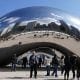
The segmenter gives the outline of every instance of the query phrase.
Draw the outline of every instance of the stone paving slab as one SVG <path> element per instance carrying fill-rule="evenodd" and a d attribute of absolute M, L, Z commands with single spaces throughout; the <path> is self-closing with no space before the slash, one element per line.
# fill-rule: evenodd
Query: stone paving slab
<path fill-rule="evenodd" d="M 56 78 L 53 76 L 44 76 L 46 75 L 46 71 L 38 71 L 38 75 L 36 79 L 34 77 L 30 78 L 29 77 L 30 72 L 28 71 L 18 71 L 14 72 L 8 71 L 6 72 L 0 72 L 0 80 L 64 80 L 64 75 L 63 77 L 60 73 L 60 71 L 58 71 L 58 77 Z M 70 74 L 70 76 L 69 80 L 73 80 L 71 71 Z M 75 78 L 74 80 L 76 80 L 78 79 Z M 51 73 L 52 73 L 52 72 L 51 71 Z"/>

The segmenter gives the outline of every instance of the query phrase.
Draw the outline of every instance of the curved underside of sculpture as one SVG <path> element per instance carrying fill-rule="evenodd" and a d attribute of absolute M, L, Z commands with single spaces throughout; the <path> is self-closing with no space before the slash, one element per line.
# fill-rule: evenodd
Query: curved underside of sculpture
<path fill-rule="evenodd" d="M 63 47 L 59 45 L 53 43 L 45 42 L 36 42 L 38 43 L 33 43 L 21 45 L 19 46 L 20 45 L 15 45 L 13 46 L 0 49 L 0 52 L 4 53 L 2 55 L 1 53 L 0 60 L 0 65 L 4 65 L 9 63 L 11 60 L 11 56 L 12 58 L 13 54 L 17 54 L 17 56 L 19 56 L 26 52 L 30 50 L 35 49 L 39 47 L 48 47 L 53 49 L 53 48 L 61 52 L 62 54 L 67 55 L 67 54 L 70 55 L 74 54 L 74 53 Z M 52 54 L 48 53 L 48 54 L 52 55 Z M 55 54 L 53 54 L 53 55 L 54 55 Z"/>

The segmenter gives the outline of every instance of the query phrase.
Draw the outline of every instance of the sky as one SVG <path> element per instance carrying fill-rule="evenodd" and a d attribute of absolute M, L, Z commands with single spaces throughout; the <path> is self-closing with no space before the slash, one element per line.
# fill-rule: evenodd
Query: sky
<path fill-rule="evenodd" d="M 6 14 L 7 13 L 8 13 L 17 9 L 28 7 L 33 6 L 47 6 L 60 9 L 65 11 L 73 15 L 80 17 L 80 0 L 0 0 L 0 17 Z"/>

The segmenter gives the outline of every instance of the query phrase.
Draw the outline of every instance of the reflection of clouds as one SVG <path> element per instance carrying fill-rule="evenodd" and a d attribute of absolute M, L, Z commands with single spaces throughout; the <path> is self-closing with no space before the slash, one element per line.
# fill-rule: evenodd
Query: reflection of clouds
<path fill-rule="evenodd" d="M 77 19 L 73 17 L 70 17 L 70 20 L 75 23 L 75 24 L 80 25 L 80 19 Z"/>
<path fill-rule="evenodd" d="M 20 26 L 26 25 L 30 22 L 33 22 L 37 20 L 24 20 L 26 21 L 22 21 L 19 25 Z"/>
<path fill-rule="evenodd" d="M 53 15 L 55 17 L 60 18 L 58 19 L 63 19 L 63 17 L 55 14 L 53 13 L 50 14 Z"/>
<path fill-rule="evenodd" d="M 0 21 L 2 21 L 8 17 L 4 17 L 0 19 Z"/>
<path fill-rule="evenodd" d="M 11 23 L 13 24 L 9 24 L 9 27 L 7 27 L 2 31 L 1 36 L 11 31 L 15 24 L 16 23 Z"/>
<path fill-rule="evenodd" d="M 40 25 L 44 24 L 48 25 L 49 23 L 54 22 L 56 23 L 54 24 L 61 25 L 61 23 L 59 22 L 60 21 L 54 18 L 46 17 L 43 18 L 39 19 L 41 18 L 36 18 L 33 20 L 23 21 L 18 25 L 22 26 L 20 25 L 26 25 L 30 22 L 38 21 L 36 22 L 38 23 L 42 24 Z"/>
<path fill-rule="evenodd" d="M 1 21 L 0 23 L 0 28 L 1 26 Z"/>
<path fill-rule="evenodd" d="M 2 22 L 6 22 L 11 23 L 20 19 L 19 17 L 11 17 L 6 19 Z"/>
<path fill-rule="evenodd" d="M 59 22 L 57 19 L 48 17 L 43 17 L 45 18 L 37 19 L 37 21 L 41 24 L 47 24 L 47 25 L 51 22 L 55 22 L 57 25 Z"/>
<path fill-rule="evenodd" d="M 37 17 L 39 18 L 35 18 L 35 16 L 33 16 L 32 20 L 27 20 L 27 18 L 25 17 L 8 17 L 10 18 L 4 17 L 0 18 L 0 26 L 6 26 L 7 25 L 21 20 L 21 23 L 19 25 L 23 26 L 21 25 L 27 25 L 28 22 L 32 22 L 36 21 L 42 25 L 42 24 L 46 24 L 47 25 L 51 22 L 55 22 L 55 24 L 60 25 L 61 25 L 60 21 L 58 20 L 62 20 L 66 22 L 66 24 L 71 25 L 80 30 L 80 19 L 77 18 L 64 13 L 64 14 L 59 13 L 61 14 L 57 13 L 52 13 L 54 12 L 51 13 L 49 14 L 53 16 L 51 17 L 46 17 L 44 16 L 43 18 Z M 24 14 L 24 16 L 25 16 L 25 15 Z"/>
<path fill-rule="evenodd" d="M 76 28 L 80 30 L 80 19 L 70 16 L 68 16 L 68 19 L 72 25 L 76 27 Z"/>

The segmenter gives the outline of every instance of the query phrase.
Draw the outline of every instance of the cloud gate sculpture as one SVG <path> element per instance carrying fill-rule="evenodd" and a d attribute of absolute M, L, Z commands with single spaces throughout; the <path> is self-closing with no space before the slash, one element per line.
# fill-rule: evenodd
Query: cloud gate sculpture
<path fill-rule="evenodd" d="M 67 55 L 75 55 L 80 57 L 80 19 L 70 15 L 65 12 L 61 10 L 49 7 L 40 6 L 36 6 L 34 7 L 29 7 L 16 10 L 5 15 L 0 18 L 0 66 L 3 65 L 8 64 L 11 60 L 11 56 L 12 58 L 13 54 L 17 54 L 17 56 L 19 56 L 24 53 L 28 51 L 29 50 L 41 47 L 48 47 L 52 49 L 55 49 L 61 52 L 62 54 Z"/>

